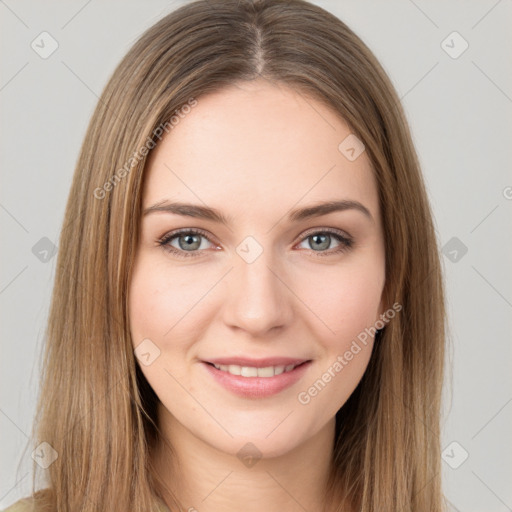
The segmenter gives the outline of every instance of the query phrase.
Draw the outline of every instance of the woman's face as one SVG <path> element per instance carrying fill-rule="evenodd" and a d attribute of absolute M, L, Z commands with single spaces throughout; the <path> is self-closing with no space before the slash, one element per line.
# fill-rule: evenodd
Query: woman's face
<path fill-rule="evenodd" d="M 188 432 L 195 439 L 227 453 L 236 454 L 250 441 L 264 457 L 281 455 L 305 442 L 334 420 L 334 416 L 354 390 L 367 367 L 373 344 L 372 328 L 386 309 L 381 297 L 385 281 L 385 254 L 377 191 L 367 155 L 341 119 L 321 103 L 285 87 L 259 80 L 235 85 L 202 98 L 157 145 L 148 160 L 143 195 L 143 215 L 129 301 L 132 342 L 143 373 L 161 401 L 159 421 L 173 432 Z M 319 205 L 350 200 L 347 208 L 315 210 Z"/>

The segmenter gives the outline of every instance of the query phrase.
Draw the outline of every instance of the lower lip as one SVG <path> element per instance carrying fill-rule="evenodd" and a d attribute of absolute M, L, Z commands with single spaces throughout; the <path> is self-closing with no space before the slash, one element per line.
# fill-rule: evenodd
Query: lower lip
<path fill-rule="evenodd" d="M 234 375 L 216 368 L 212 365 L 204 362 L 202 363 L 210 374 L 224 387 L 235 394 L 247 398 L 265 398 L 276 394 L 291 386 L 300 380 L 311 364 L 311 360 L 296 367 L 291 371 L 282 373 L 272 377 L 245 377 Z"/>

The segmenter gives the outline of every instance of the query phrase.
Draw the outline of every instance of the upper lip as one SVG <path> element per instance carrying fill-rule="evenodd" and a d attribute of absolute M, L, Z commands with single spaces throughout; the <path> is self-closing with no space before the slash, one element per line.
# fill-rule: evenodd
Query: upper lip
<path fill-rule="evenodd" d="M 258 359 L 243 357 L 226 357 L 222 358 L 216 358 L 203 361 L 217 365 L 236 365 L 248 367 L 264 368 L 274 366 L 287 366 L 292 364 L 296 366 L 310 360 L 306 359 L 287 357 L 271 357 Z"/>

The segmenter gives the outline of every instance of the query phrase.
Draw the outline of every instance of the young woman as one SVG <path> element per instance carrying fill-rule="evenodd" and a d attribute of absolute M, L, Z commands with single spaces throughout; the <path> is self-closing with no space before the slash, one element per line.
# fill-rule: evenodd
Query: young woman
<path fill-rule="evenodd" d="M 75 173 L 61 234 L 55 286 L 48 325 L 43 380 L 34 435 L 35 470 L 44 467 L 46 483 L 31 496 L 8 509 L 60 511 L 294 511 L 429 512 L 445 510 L 441 486 L 440 447 L 440 413 L 445 337 L 445 317 L 443 283 L 432 215 L 408 126 L 394 87 L 371 52 L 344 23 L 321 8 L 300 0 L 198 0 L 174 11 L 148 30 L 123 59 L 103 92 L 87 132 Z"/>

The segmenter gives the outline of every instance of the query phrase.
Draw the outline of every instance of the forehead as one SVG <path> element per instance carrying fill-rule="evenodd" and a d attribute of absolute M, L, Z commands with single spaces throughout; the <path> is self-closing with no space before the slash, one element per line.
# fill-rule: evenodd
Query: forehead
<path fill-rule="evenodd" d="M 249 213 L 251 208 L 279 206 L 279 211 L 297 204 L 328 200 L 350 199 L 362 202 L 378 217 L 377 191 L 370 163 L 365 152 L 351 162 L 338 147 L 351 133 L 350 127 L 335 112 L 308 95 L 282 85 L 273 85 L 263 79 L 230 86 L 212 94 L 199 97 L 196 105 L 162 139 L 151 153 L 145 170 L 144 207 L 164 199 L 186 201 L 203 202 L 234 215 Z"/>

